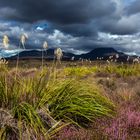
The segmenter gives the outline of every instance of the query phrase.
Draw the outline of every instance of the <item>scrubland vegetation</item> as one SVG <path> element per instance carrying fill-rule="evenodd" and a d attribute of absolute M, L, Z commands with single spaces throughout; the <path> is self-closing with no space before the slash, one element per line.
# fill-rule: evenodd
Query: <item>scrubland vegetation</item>
<path fill-rule="evenodd" d="M 80 64 L 75 65 L 71 64 L 67 65 L 62 62 L 62 64 L 57 64 L 46 66 L 45 61 L 43 69 L 35 66 L 31 68 L 18 67 L 18 71 L 15 67 L 8 66 L 10 65 L 4 62 L 0 64 L 0 140 L 7 140 L 48 140 L 48 139 L 55 140 L 140 140 L 140 64 L 106 64 L 90 63 L 89 65 L 85 64 L 80 65 Z"/>

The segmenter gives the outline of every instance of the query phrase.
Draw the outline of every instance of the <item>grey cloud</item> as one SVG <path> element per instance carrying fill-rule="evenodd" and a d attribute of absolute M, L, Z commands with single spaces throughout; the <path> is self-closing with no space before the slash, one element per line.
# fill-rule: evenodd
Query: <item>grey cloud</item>
<path fill-rule="evenodd" d="M 138 34 L 140 31 L 140 21 L 139 4 L 138 0 L 136 2 L 132 2 L 129 6 L 125 6 L 121 0 L 58 0 L 60 1 L 52 0 L 0 0 L 0 35 L 1 38 L 5 34 L 9 35 L 11 42 L 14 42 L 14 44 L 18 44 L 20 34 L 25 32 L 29 35 L 29 39 L 27 41 L 27 48 L 40 48 L 43 41 L 47 40 L 50 47 L 60 47 L 65 50 L 76 51 L 76 52 L 85 51 L 89 51 L 97 47 L 113 47 L 119 50 L 126 51 L 137 51 L 139 47 L 137 43 L 140 43 L 138 39 Z M 44 30 L 35 30 L 36 26 L 41 23 L 46 23 L 48 24 L 48 28 Z M 100 32 L 105 34 L 105 38 L 100 36 Z M 108 37 L 108 33 L 112 37 L 117 36 L 116 38 L 112 38 Z M 3 23 L 1 20 L 5 20 Z M 129 37 L 125 37 L 126 34 Z M 15 21 L 15 23 L 12 22 Z"/>
<path fill-rule="evenodd" d="M 140 1 L 138 0 L 134 0 L 131 4 L 126 7 L 125 10 L 126 14 L 129 15 L 136 14 L 140 12 Z"/>
<path fill-rule="evenodd" d="M 122 15 L 122 17 L 120 18 L 113 18 L 107 17 L 100 19 L 102 20 L 97 20 L 97 23 L 99 23 L 98 26 L 100 31 L 109 33 L 114 34 L 123 35 L 130 34 L 134 34 L 139 32 L 140 24 L 139 25 L 140 21 L 140 13 L 133 15 Z"/>
<path fill-rule="evenodd" d="M 6 18 L 23 22 L 28 22 L 33 23 L 40 20 L 45 20 L 49 22 L 53 25 L 59 30 L 66 32 L 64 33 L 69 33 L 75 36 L 89 36 L 98 34 L 96 32 L 98 31 L 95 31 L 97 26 L 95 25 L 91 27 L 90 25 L 93 19 L 98 19 L 111 15 L 115 12 L 116 8 L 116 3 L 111 0 L 60 0 L 59 1 L 53 0 L 42 0 L 38 1 L 34 0 L 18 0 L 20 1 L 14 0 L 5 0 L 1 0 L 0 8 L 1 7 L 9 7 L 12 9 L 7 9 L 7 14 L 3 15 Z M 18 15 L 16 13 L 14 18 L 13 14 L 12 13 L 10 18 L 10 10 L 13 9 L 17 11 Z"/>
<path fill-rule="evenodd" d="M 21 16 L 22 17 L 18 17 L 18 21 L 19 20 L 31 21 L 32 22 L 38 20 L 46 19 L 47 20 L 51 20 L 49 21 L 65 24 L 76 23 L 87 22 L 91 19 L 93 18 L 107 16 L 105 15 L 110 15 L 114 10 L 115 12 L 115 3 L 114 3 L 110 0 L 103 0 L 105 1 L 99 0 L 58 0 L 60 1 L 52 0 L 42 0 L 38 1 L 32 0 L 21 0 L 17 2 L 18 1 L 14 0 L 11 3 L 11 0 L 1 0 L 1 3 L 3 7 L 6 6 L 10 6 L 18 11 Z M 17 17 L 15 17 L 16 18 L 17 20 Z"/>

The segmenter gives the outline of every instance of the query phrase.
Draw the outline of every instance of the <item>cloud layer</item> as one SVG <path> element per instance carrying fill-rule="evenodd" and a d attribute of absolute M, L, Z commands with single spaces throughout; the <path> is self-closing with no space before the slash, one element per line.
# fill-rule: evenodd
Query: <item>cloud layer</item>
<path fill-rule="evenodd" d="M 32 0 L 0 0 L 0 38 L 2 43 L 2 37 L 5 33 L 10 37 L 11 43 L 11 48 L 16 48 L 18 47 L 20 35 L 23 33 L 27 33 L 29 37 L 28 42 L 27 40 L 26 48 L 42 48 L 43 41 L 47 40 L 50 47 L 60 47 L 65 50 L 71 51 L 77 53 L 89 51 L 97 47 L 113 47 L 118 50 L 130 53 L 136 53 L 140 55 L 139 47 L 140 39 L 139 40 L 140 32 L 140 4 L 139 0 L 75 0 L 58 0 L 60 1 L 52 0 L 42 0 L 38 1 Z"/>

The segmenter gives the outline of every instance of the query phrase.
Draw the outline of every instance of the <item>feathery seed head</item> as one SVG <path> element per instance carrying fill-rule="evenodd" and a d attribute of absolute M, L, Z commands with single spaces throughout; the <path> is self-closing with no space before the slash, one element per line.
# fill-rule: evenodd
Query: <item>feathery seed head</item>
<path fill-rule="evenodd" d="M 109 59 L 112 59 L 113 57 L 114 56 L 109 56 Z"/>
<path fill-rule="evenodd" d="M 128 55 L 127 59 L 127 63 L 129 61 L 130 57 Z"/>
<path fill-rule="evenodd" d="M 62 52 L 61 48 L 57 48 L 54 52 L 55 56 L 57 60 L 61 60 L 62 56 L 63 56 L 63 52 Z"/>
<path fill-rule="evenodd" d="M 133 59 L 133 63 L 139 63 L 139 59 L 138 58 L 134 58 L 136 59 Z"/>
<path fill-rule="evenodd" d="M 6 49 L 8 48 L 9 44 L 9 39 L 7 35 L 4 35 L 3 38 L 3 44 Z"/>
<path fill-rule="evenodd" d="M 8 64 L 8 60 L 7 62 L 6 60 L 1 58 L 0 61 L 0 65 L 7 65 Z"/>
<path fill-rule="evenodd" d="M 75 59 L 74 55 L 71 59 L 73 62 Z"/>
<path fill-rule="evenodd" d="M 43 46 L 44 49 L 47 49 L 48 48 L 48 44 L 47 41 L 44 41 Z"/>
<path fill-rule="evenodd" d="M 116 54 L 116 58 L 118 59 L 119 58 L 119 54 Z"/>
<path fill-rule="evenodd" d="M 110 62 L 111 61 L 107 60 L 107 63 L 110 64 Z"/>
<path fill-rule="evenodd" d="M 24 47 L 26 40 L 27 38 L 28 40 L 28 35 L 26 34 L 22 34 L 20 40 L 21 43 Z"/>

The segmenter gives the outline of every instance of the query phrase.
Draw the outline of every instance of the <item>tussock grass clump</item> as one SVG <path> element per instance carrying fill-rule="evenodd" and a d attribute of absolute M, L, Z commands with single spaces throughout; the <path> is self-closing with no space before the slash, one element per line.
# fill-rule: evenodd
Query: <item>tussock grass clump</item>
<path fill-rule="evenodd" d="M 22 76 L 22 74 L 18 74 L 16 78 L 8 73 L 4 73 L 0 75 L 0 109 L 5 110 L 6 114 L 1 111 L 1 114 L 5 114 L 9 121 L 3 121 L 3 119 L 0 119 L 0 139 L 7 139 L 12 138 L 16 140 L 21 138 L 30 139 L 35 139 L 33 138 L 42 139 L 47 139 L 51 137 L 58 131 L 65 126 L 70 123 L 80 126 L 88 127 L 92 122 L 101 117 L 112 117 L 114 113 L 114 106 L 112 102 L 101 94 L 99 92 L 97 89 L 90 86 L 84 82 L 79 81 L 75 80 L 66 80 L 60 81 L 56 79 L 51 79 L 48 74 L 44 71 L 39 72 L 37 71 L 35 75 L 27 77 Z"/>
<path fill-rule="evenodd" d="M 47 132 L 44 125 L 42 120 L 41 119 L 41 118 L 37 112 L 37 110 L 31 105 L 25 102 L 21 103 L 14 108 L 13 109 L 14 118 L 16 118 L 16 119 L 24 121 L 28 127 L 29 126 L 34 131 L 34 135 L 39 136 L 39 135 L 43 135 L 45 138 L 45 132 L 47 135 L 46 131 Z"/>
<path fill-rule="evenodd" d="M 104 116 L 112 117 L 114 113 L 113 111 L 114 107 L 114 106 L 111 101 L 106 98 L 102 95 L 96 89 L 92 88 L 87 84 L 83 83 L 79 81 L 78 82 L 74 80 L 75 81 L 65 81 L 60 84 L 58 84 L 54 87 L 52 91 L 50 91 L 50 96 L 48 101 L 49 109 L 50 110 L 52 115 L 57 119 L 61 119 L 68 120 L 82 126 L 85 126 L 89 124 L 89 122 L 91 122 L 95 120 L 100 117 L 106 117 Z"/>

